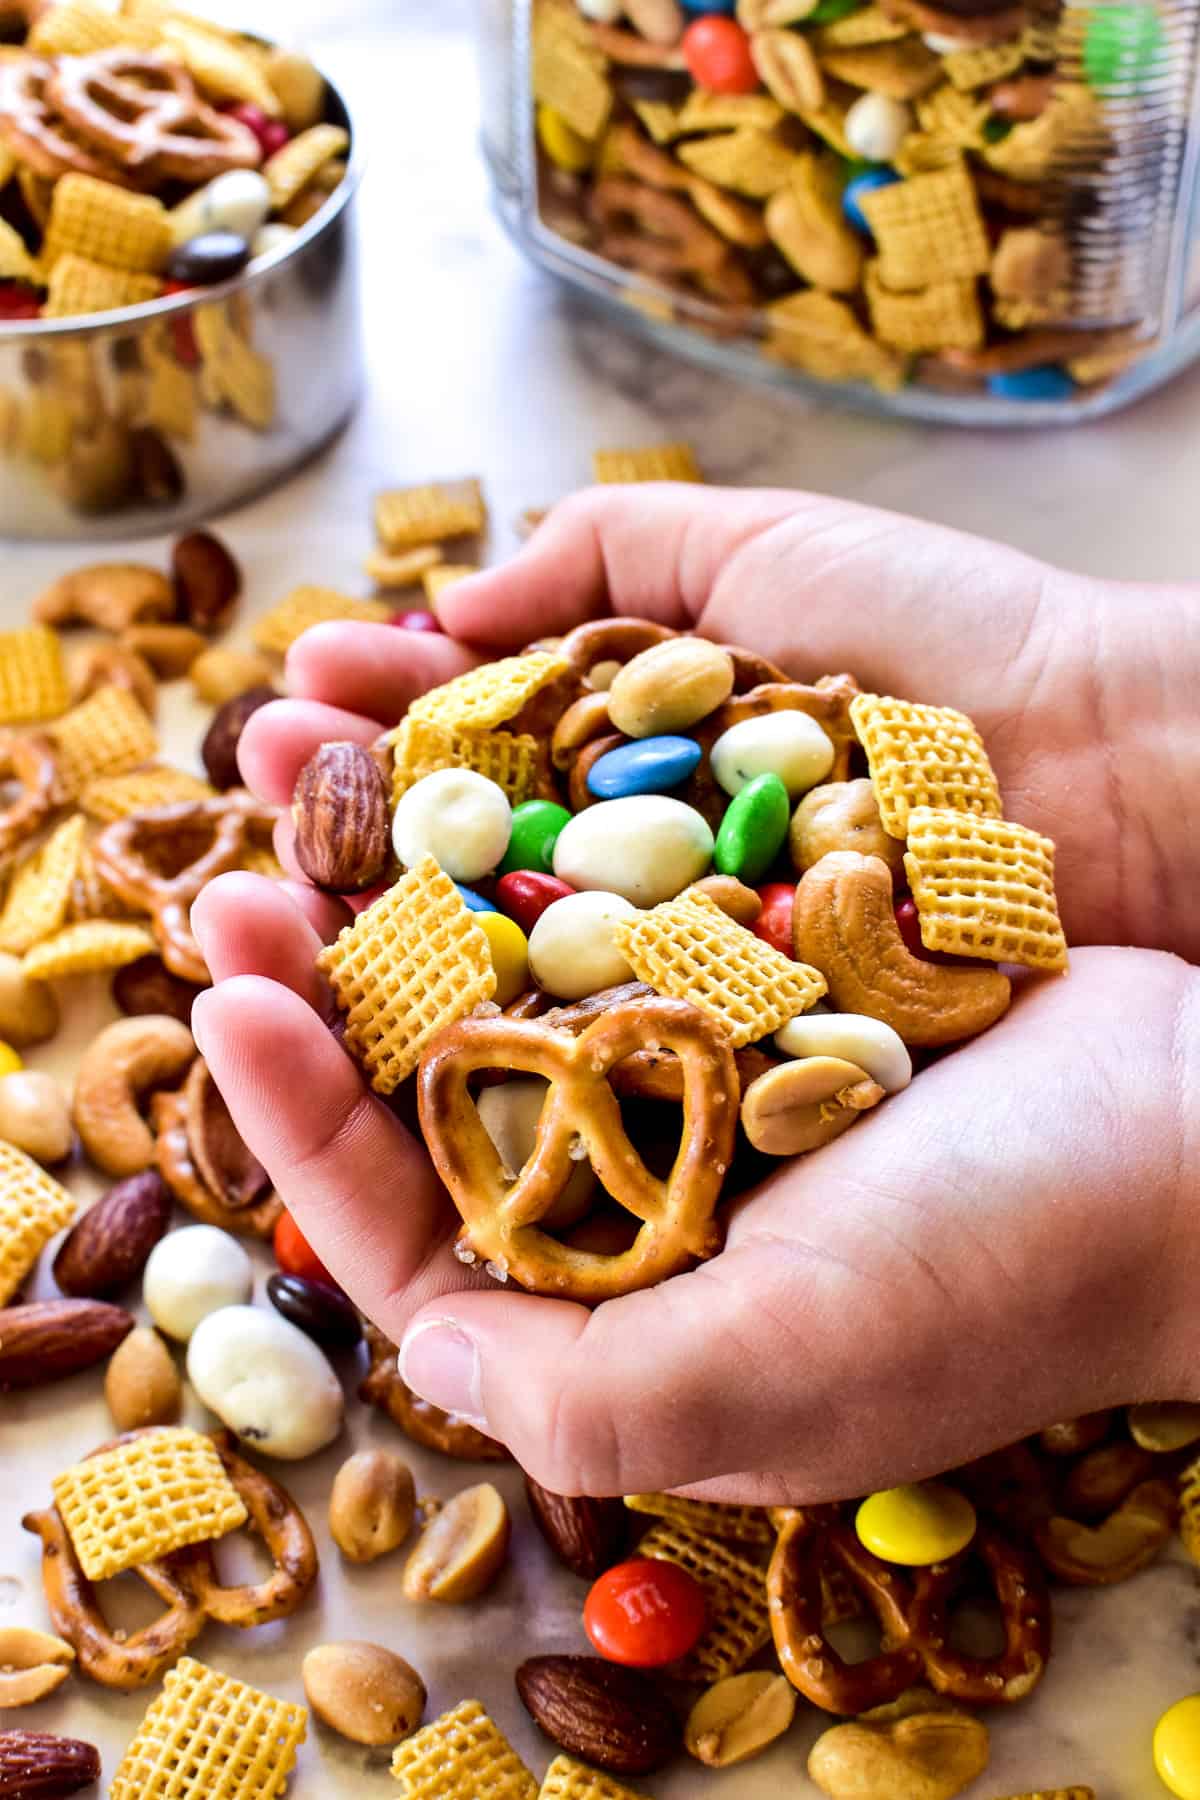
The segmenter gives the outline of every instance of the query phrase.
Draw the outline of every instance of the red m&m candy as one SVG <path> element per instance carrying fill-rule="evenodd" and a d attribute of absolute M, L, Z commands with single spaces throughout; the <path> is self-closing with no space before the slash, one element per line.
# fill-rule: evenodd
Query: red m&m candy
<path fill-rule="evenodd" d="M 531 870 L 518 870 L 505 875 L 496 883 L 495 898 L 497 906 L 520 926 L 527 937 L 543 912 L 553 903 L 573 894 L 576 890 L 563 881 L 551 875 Z"/>
<path fill-rule="evenodd" d="M 753 93 L 762 85 L 753 61 L 748 34 L 734 19 L 710 13 L 687 27 L 681 42 L 681 49 L 688 69 L 696 84 L 712 92 L 732 95 Z"/>
<path fill-rule="evenodd" d="M 795 959 L 793 932 L 793 919 L 796 885 L 788 882 L 771 882 L 757 889 L 763 907 L 749 928 L 757 937 L 789 958 Z"/>
<path fill-rule="evenodd" d="M 304 1237 L 291 1214 L 284 1210 L 274 1231 L 273 1248 L 278 1268 L 285 1274 L 296 1275 L 308 1280 L 319 1281 L 333 1287 L 337 1284 Z"/>
<path fill-rule="evenodd" d="M 21 282 L 0 282 L 0 321 L 23 321 L 37 319 L 41 314 L 41 302 L 33 289 Z"/>
<path fill-rule="evenodd" d="M 651 1558 L 635 1558 L 612 1567 L 593 1584 L 584 1606 L 584 1628 L 596 1651 L 611 1661 L 642 1668 L 659 1667 L 686 1655 L 702 1636 L 707 1619 L 704 1591 L 694 1577 L 677 1564 Z"/>
<path fill-rule="evenodd" d="M 272 119 L 258 106 L 248 102 L 242 102 L 227 108 L 228 114 L 252 132 L 259 143 L 265 160 L 288 143 L 290 135 L 285 125 L 280 121 Z"/>

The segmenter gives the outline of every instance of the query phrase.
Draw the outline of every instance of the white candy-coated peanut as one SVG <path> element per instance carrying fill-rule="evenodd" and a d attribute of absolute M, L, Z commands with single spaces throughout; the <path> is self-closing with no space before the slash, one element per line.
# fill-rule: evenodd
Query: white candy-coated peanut
<path fill-rule="evenodd" d="M 600 890 L 623 897 L 637 907 L 647 908 L 672 898 L 708 872 L 714 848 L 713 834 L 701 814 L 681 801 L 662 795 L 636 795 L 598 803 L 575 815 L 561 832 L 554 851 L 554 874 L 578 890 Z"/>
<path fill-rule="evenodd" d="M 393 820 L 393 842 L 398 858 L 408 868 L 430 853 L 450 878 L 469 884 L 491 872 L 505 855 L 511 833 L 512 815 L 508 799 L 498 784 L 466 768 L 444 768 L 425 776 L 406 791 L 397 804 Z"/>
<path fill-rule="evenodd" d="M 170 215 L 174 242 L 179 245 L 208 232 L 229 231 L 250 243 L 269 217 L 272 205 L 270 190 L 264 177 L 253 169 L 230 170 L 219 176 L 179 205 Z"/>
<path fill-rule="evenodd" d="M 480 1090 L 477 1102 L 480 1118 L 500 1158 L 506 1177 L 514 1180 L 534 1151 L 537 1131 L 550 1083 L 538 1076 L 518 1076 Z M 577 1162 L 565 1187 L 541 1223 L 552 1229 L 564 1229 L 578 1222 L 590 1209 L 595 1189 L 595 1178 L 589 1161 Z"/>
<path fill-rule="evenodd" d="M 604 24 L 614 24 L 623 16 L 623 0 L 577 0 L 578 11 L 585 17 L 593 21 Z"/>
<path fill-rule="evenodd" d="M 154 1323 L 170 1337 L 186 1342 L 204 1318 L 215 1311 L 249 1301 L 253 1288 L 253 1266 L 243 1246 L 230 1234 L 214 1226 L 194 1225 L 170 1233 L 153 1248 L 143 1274 L 143 1297 Z"/>
<path fill-rule="evenodd" d="M 765 773 L 778 774 L 793 799 L 824 780 L 833 765 L 834 747 L 825 730 L 805 712 L 781 710 L 744 720 L 732 726 L 715 741 L 711 753 L 711 769 L 721 787 L 733 797 L 751 780 Z"/>
<path fill-rule="evenodd" d="M 941 55 L 953 54 L 972 47 L 968 41 L 948 34 L 932 33 L 923 34 L 922 41 L 927 48 L 936 54 Z"/>
<path fill-rule="evenodd" d="M 330 1444 L 341 1429 L 344 1404 L 341 1384 L 321 1349 L 300 1330 L 271 1310 L 238 1304 L 210 1314 L 194 1331 L 187 1355 L 187 1374 L 200 1399 L 239 1437 L 258 1452 L 284 1460 L 300 1460 Z"/>
<path fill-rule="evenodd" d="M 809 1012 L 792 1019 L 775 1034 L 775 1045 L 786 1055 L 793 1058 L 830 1057 L 841 1059 L 857 1065 L 887 1092 L 894 1093 L 906 1087 L 912 1079 L 911 1058 L 902 1040 L 892 1026 L 863 1014 L 824 1012 L 820 1014 Z"/>
<path fill-rule="evenodd" d="M 629 900 L 613 892 L 594 890 L 563 897 L 546 908 L 535 923 L 529 939 L 530 971 L 540 986 L 558 999 L 573 1000 L 632 979 L 631 967 L 613 942 L 613 925 L 633 915 L 637 909 Z"/>
<path fill-rule="evenodd" d="M 880 93 L 866 93 L 854 102 L 846 113 L 843 127 L 846 140 L 856 155 L 871 162 L 886 163 L 894 158 L 913 125 L 913 114 L 905 103 Z"/>

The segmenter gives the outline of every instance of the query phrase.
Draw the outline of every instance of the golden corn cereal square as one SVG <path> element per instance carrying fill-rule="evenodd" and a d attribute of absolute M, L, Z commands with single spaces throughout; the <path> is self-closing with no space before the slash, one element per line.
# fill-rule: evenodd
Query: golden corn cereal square
<path fill-rule="evenodd" d="M 685 1526 L 702 1535 L 724 1541 L 766 1546 L 773 1541 L 774 1535 L 766 1510 L 755 1506 L 705 1502 L 664 1493 L 625 1495 L 624 1504 L 630 1511 Z"/>
<path fill-rule="evenodd" d="M 601 135 L 609 119 L 615 95 L 605 74 L 606 61 L 580 29 L 582 22 L 563 9 L 541 7 L 535 10 L 531 47 L 531 82 L 534 101 L 552 107 L 584 140 L 593 141 Z"/>
<path fill-rule="evenodd" d="M 459 564 L 446 563 L 428 568 L 421 579 L 426 598 L 431 605 L 435 602 L 438 596 L 444 589 L 469 576 L 479 572 L 479 566 L 474 564 Z"/>
<path fill-rule="evenodd" d="M 409 1800 L 538 1800 L 538 1783 L 478 1701 L 466 1700 L 396 1746 L 390 1769 Z"/>
<path fill-rule="evenodd" d="M 274 211 L 283 211 L 309 184 L 330 160 L 341 157 L 349 147 L 349 135 L 343 127 L 327 124 L 317 124 L 298 134 L 266 161 L 262 172 L 269 186 Z"/>
<path fill-rule="evenodd" d="M 409 716 L 388 736 L 393 752 L 393 801 L 425 776 L 445 767 L 469 768 L 500 785 L 514 806 L 539 793 L 544 765 L 543 750 L 535 736 L 494 730 L 457 730 Z"/>
<path fill-rule="evenodd" d="M 203 360 L 202 389 L 212 407 L 226 406 L 251 429 L 266 432 L 274 421 L 277 404 L 275 369 L 271 360 L 255 351 L 231 322 L 226 305 L 212 304 L 195 307 L 192 317 L 196 339 Z"/>
<path fill-rule="evenodd" d="M 195 372 L 177 361 L 171 353 L 154 344 L 150 339 L 144 352 L 148 375 L 144 406 L 144 422 L 167 437 L 190 443 L 194 438 L 199 407 L 199 392 Z"/>
<path fill-rule="evenodd" d="M 55 1501 L 84 1573 L 90 1581 L 101 1581 L 190 1545 L 220 1538 L 247 1522 L 247 1509 L 228 1477 L 212 1440 L 188 1428 L 167 1427 L 134 1436 L 65 1470 L 52 1483 Z"/>
<path fill-rule="evenodd" d="M 70 449 L 74 428 L 71 410 L 65 399 L 56 392 L 38 389 L 26 396 L 20 416 L 20 448 L 31 460 L 46 467 L 55 467 L 65 460 Z"/>
<path fill-rule="evenodd" d="M 703 479 L 692 444 L 682 441 L 634 449 L 596 450 L 593 456 L 593 477 L 599 484 L 665 481 L 700 483 Z"/>
<path fill-rule="evenodd" d="M 66 714 L 48 729 L 58 750 L 64 787 L 73 796 L 99 777 L 124 773 L 151 759 L 159 747 L 153 726 L 137 700 L 126 690 L 107 685 Z"/>
<path fill-rule="evenodd" d="M 985 141 L 984 129 L 990 114 L 988 102 L 975 95 L 959 91 L 946 82 L 917 103 L 917 118 L 922 132 L 965 150 L 981 149 Z"/>
<path fill-rule="evenodd" d="M 1036 832 L 1006 820 L 920 806 L 910 810 L 905 865 L 920 924 L 922 942 L 927 948 L 997 962 L 1012 962 L 1054 972 L 1067 968 L 1068 949 L 1059 917 L 1054 885 L 1054 843 Z"/>
<path fill-rule="evenodd" d="M 894 838 L 906 838 L 910 810 L 918 805 L 1001 818 L 1003 810 L 999 786 L 981 737 L 970 718 L 955 709 L 870 694 L 858 694 L 850 703 L 851 720 L 864 749 L 884 829 Z"/>
<path fill-rule="evenodd" d="M 681 110 L 669 102 L 649 101 L 633 101 L 633 110 L 639 121 L 656 145 L 665 145 L 674 141 L 680 134 L 678 123 Z"/>
<path fill-rule="evenodd" d="M 49 318 L 65 318 L 117 310 L 146 303 L 160 295 L 162 286 L 158 276 L 115 269 L 74 253 L 60 254 L 49 277 L 43 316 Z"/>
<path fill-rule="evenodd" d="M 900 40 L 825 50 L 821 55 L 821 65 L 825 73 L 852 86 L 902 101 L 913 100 L 937 85 L 941 78 L 940 59 L 916 37 L 910 35 Z"/>
<path fill-rule="evenodd" d="M 638 1556 L 663 1559 L 681 1566 L 702 1585 L 708 1605 L 708 1622 L 703 1637 L 678 1668 L 681 1679 L 712 1683 L 737 1672 L 771 1639 L 765 1570 L 718 1542 L 681 1525 L 660 1520 L 639 1543 Z"/>
<path fill-rule="evenodd" d="M 485 664 L 425 693 L 412 703 L 407 716 L 462 729 L 490 729 L 516 717 L 530 700 L 568 667 L 564 659 L 551 652 L 533 651 Z"/>
<path fill-rule="evenodd" d="M 21 955 L 62 927 L 66 915 L 84 841 L 86 821 L 78 812 L 60 823 L 36 851 L 19 864 L 10 882 L 0 917 L 0 950 Z"/>
<path fill-rule="evenodd" d="M 693 139 L 680 145 L 676 152 L 679 162 L 706 180 L 754 200 L 766 199 L 787 182 L 797 153 L 773 133 L 750 127 Z"/>
<path fill-rule="evenodd" d="M 48 269 L 64 254 L 74 254 L 115 270 L 151 274 L 159 272 L 172 247 L 172 234 L 167 211 L 160 201 L 150 196 L 134 194 L 111 183 L 81 174 L 68 174 L 56 182 L 42 253 Z"/>
<path fill-rule="evenodd" d="M 0 633 L 0 724 L 33 723 L 55 718 L 67 710 L 70 696 L 60 639 L 52 629 L 43 625 L 34 625 Z"/>
<path fill-rule="evenodd" d="M 153 765 L 115 776 L 103 777 L 88 783 L 80 793 L 79 803 L 88 816 L 102 823 L 111 823 L 134 814 L 181 802 L 216 798 L 215 791 L 208 782 L 187 772 L 166 766 Z"/>
<path fill-rule="evenodd" d="M 444 552 L 439 545 L 425 545 L 394 554 L 382 551 L 371 552 L 364 560 L 364 570 L 377 587 L 386 591 L 410 588 L 419 584 L 428 572 L 443 562 Z"/>
<path fill-rule="evenodd" d="M 62 0 L 59 4 L 39 9 L 26 41 L 27 50 L 38 57 L 83 56 L 123 46 L 141 50 L 155 48 L 161 39 L 157 27 L 102 6 L 95 0 Z"/>
<path fill-rule="evenodd" d="M 646 1797 L 618 1781 L 612 1775 L 590 1768 L 566 1755 L 559 1755 L 548 1768 L 537 1800 L 646 1800 Z"/>
<path fill-rule="evenodd" d="M 204 96 L 220 105 L 234 102 L 254 104 L 270 117 L 279 117 L 282 111 L 278 97 L 254 55 L 232 38 L 172 13 L 164 21 L 161 28 L 165 48 L 181 61 Z"/>
<path fill-rule="evenodd" d="M 383 491 L 376 496 L 375 520 L 378 537 L 386 550 L 393 553 L 454 538 L 480 534 L 487 524 L 487 512 L 479 479 L 471 477 L 453 481 L 432 483 Z"/>
<path fill-rule="evenodd" d="M 877 243 L 881 277 L 892 290 L 920 289 L 934 279 L 969 278 L 987 273 L 990 266 L 990 247 L 973 181 L 964 165 L 915 176 L 862 195 L 861 205 Z"/>
<path fill-rule="evenodd" d="M 835 20 L 817 28 L 811 35 L 818 52 L 897 41 L 909 35 L 911 29 L 907 23 L 892 19 L 880 5 L 872 3 L 860 7 L 843 18 Z"/>
<path fill-rule="evenodd" d="M 1019 122 L 998 142 L 985 145 L 980 153 L 987 165 L 1012 179 L 1031 183 L 1045 180 L 1103 153 L 1111 141 L 1102 109 L 1092 91 L 1081 84 L 1063 83 L 1054 90 L 1050 103 L 1038 118 Z"/>
<path fill-rule="evenodd" d="M 56 979 L 75 974 L 112 970 L 157 951 L 157 940 L 148 928 L 133 922 L 96 918 L 67 925 L 29 950 L 22 961 L 26 976 L 42 980 Z"/>
<path fill-rule="evenodd" d="M 331 589 L 310 585 L 304 585 L 296 588 L 258 621 L 254 634 L 254 641 L 260 650 L 284 656 L 295 641 L 314 625 L 328 622 L 385 623 L 391 610 L 384 602 L 356 599 Z"/>
<path fill-rule="evenodd" d="M 921 290 L 895 293 L 881 281 L 875 261 L 866 264 L 864 288 L 874 333 L 881 341 L 909 354 L 952 348 L 975 349 L 983 346 L 985 326 L 976 283 L 972 278 L 937 282 Z"/>
<path fill-rule="evenodd" d="M 185 1656 L 166 1675 L 162 1693 L 152 1702 L 113 1779 L 108 1800 L 275 1800 L 284 1792 L 307 1731 L 307 1708 L 274 1698 Z"/>
<path fill-rule="evenodd" d="M 1011 42 L 987 46 L 966 47 L 944 56 L 942 60 L 943 73 L 955 88 L 965 91 L 975 90 L 1005 79 L 1022 67 L 1025 59 L 1024 47 L 1018 39 Z"/>
<path fill-rule="evenodd" d="M 20 234 L 5 219 L 0 219 L 0 280 L 23 282 L 32 285 L 40 285 L 41 271 L 39 263 L 29 252 Z M 5 185 L 5 178 L 0 168 L 0 189 Z"/>
<path fill-rule="evenodd" d="M 749 127 L 769 132 L 782 121 L 785 115 L 783 106 L 771 96 L 763 93 L 726 95 L 693 86 L 677 115 L 677 130 L 679 135 L 736 130 Z"/>
<path fill-rule="evenodd" d="M 318 955 L 317 966 L 328 978 L 339 1010 L 345 1015 L 345 1042 L 363 1065 L 376 1092 L 390 1093 L 415 1070 L 425 1048 L 435 1034 L 493 996 L 496 982 L 487 938 L 453 884 L 431 856 L 425 856 Z"/>
<path fill-rule="evenodd" d="M 864 331 L 857 317 L 844 300 L 811 288 L 774 303 L 766 309 L 767 326 L 766 355 L 818 379 L 863 380 L 885 392 L 900 387 L 905 366 L 895 352 L 878 343 Z"/>
<path fill-rule="evenodd" d="M 43 1247 L 74 1220 L 78 1203 L 75 1197 L 50 1176 L 34 1160 L 12 1145 L 0 1140 L 0 1307 L 7 1305 L 33 1267 Z"/>
<path fill-rule="evenodd" d="M 964 152 L 960 146 L 942 137 L 918 131 L 909 131 L 895 157 L 893 165 L 897 173 L 907 177 L 964 165 Z"/>
<path fill-rule="evenodd" d="M 720 1024 L 735 1049 L 772 1034 L 790 1019 L 805 1011 L 828 990 L 825 978 L 814 968 L 786 957 L 727 916 L 704 894 L 686 893 L 615 925 L 612 939 L 639 978 L 663 996 L 686 1000 Z"/>

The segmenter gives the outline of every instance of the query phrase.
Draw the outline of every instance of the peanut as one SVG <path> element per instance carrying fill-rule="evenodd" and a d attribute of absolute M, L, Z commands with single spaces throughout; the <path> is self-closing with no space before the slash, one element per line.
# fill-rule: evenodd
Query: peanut
<path fill-rule="evenodd" d="M 788 1156 L 803 1154 L 831 1141 L 854 1123 L 860 1113 L 882 1100 L 885 1090 L 854 1065 L 835 1057 L 813 1056 L 780 1065 L 757 1077 L 747 1088 L 742 1100 L 741 1119 L 747 1138 L 755 1148 L 769 1155 Z"/>
<path fill-rule="evenodd" d="M 760 1753 L 790 1728 L 795 1712 L 797 1694 L 783 1675 L 769 1670 L 758 1670 L 727 1677 L 708 1689 L 693 1706 L 685 1725 L 684 1741 L 688 1752 L 709 1767 L 721 1768 L 745 1761 Z"/>
<path fill-rule="evenodd" d="M 504 1501 L 493 1484 L 485 1483 L 458 1492 L 427 1524 L 405 1567 L 402 1592 L 412 1601 L 434 1600 L 453 1604 L 475 1599 L 493 1583 L 506 1559 L 511 1525 Z"/>
<path fill-rule="evenodd" d="M 410 1735 L 420 1722 L 427 1699 L 425 1684 L 409 1663 L 391 1651 L 371 1643 L 351 1641 L 314 1647 L 303 1659 L 302 1676 L 306 1697 L 320 1720 L 351 1742 L 374 1747 L 389 1746 Z"/>
<path fill-rule="evenodd" d="M 699 722 L 729 697 L 734 683 L 733 663 L 725 650 L 700 638 L 680 637 L 663 641 L 638 654 L 617 674 L 608 690 L 608 713 L 615 730 L 635 739 L 684 730 Z"/>
<path fill-rule="evenodd" d="M 398 1455 L 385 1449 L 364 1450 L 350 1457 L 339 1469 L 332 1488 L 329 1510 L 330 1534 L 345 1557 L 355 1563 L 368 1563 L 400 1546 L 410 1534 L 415 1516 L 415 1490 L 412 1472 Z"/>
<path fill-rule="evenodd" d="M 825 855 L 834 851 L 852 851 L 881 858 L 896 876 L 903 868 L 904 842 L 890 837 L 883 828 L 872 782 L 866 777 L 849 781 L 825 783 L 808 791 L 794 812 L 789 833 L 789 846 L 794 865 L 799 873 L 813 866 Z"/>

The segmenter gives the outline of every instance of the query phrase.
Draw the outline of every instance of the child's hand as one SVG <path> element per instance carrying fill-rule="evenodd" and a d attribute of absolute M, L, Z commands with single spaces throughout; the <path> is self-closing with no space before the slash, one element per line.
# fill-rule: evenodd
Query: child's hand
<path fill-rule="evenodd" d="M 1197 1261 L 1187 1217 L 1200 1167 L 1194 1091 L 1200 1059 L 1200 977 L 1174 958 L 1120 949 L 1076 954 L 1069 979 L 1028 985 L 999 1027 L 937 1064 L 818 1156 L 790 1163 L 734 1209 L 725 1253 L 692 1273 L 594 1310 L 478 1286 L 450 1253 L 458 1222 L 419 1144 L 367 1089 L 326 1028 L 312 959 L 340 913 L 326 898 L 234 875 L 210 886 L 196 907 L 196 924 L 219 988 L 196 1005 L 202 1045 L 242 1131 L 324 1260 L 366 1311 L 405 1346 L 405 1377 L 433 1402 L 476 1415 L 546 1485 L 564 1492 L 620 1492 L 707 1482 L 714 1496 L 755 1500 L 841 1495 L 942 1468 L 1055 1419 L 1134 1397 L 1200 1397 L 1188 1335 Z M 1120 938 L 1196 950 L 1195 864 L 1181 795 L 1194 781 L 1184 696 L 1195 692 L 1195 652 L 1181 598 L 1094 588 L 982 543 L 827 501 L 663 487 L 586 495 L 558 510 L 521 559 L 442 596 L 442 622 L 495 653 L 607 609 L 650 615 L 762 650 L 805 677 L 847 666 L 867 685 L 964 706 L 987 738 L 1012 814 L 1060 838 L 1064 919 L 1075 942 Z M 288 662 L 295 699 L 259 712 L 244 736 L 244 773 L 261 794 L 282 802 L 315 743 L 334 735 L 369 740 L 418 690 L 467 666 L 455 643 L 382 629 L 333 626 L 311 632 Z"/>

